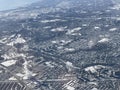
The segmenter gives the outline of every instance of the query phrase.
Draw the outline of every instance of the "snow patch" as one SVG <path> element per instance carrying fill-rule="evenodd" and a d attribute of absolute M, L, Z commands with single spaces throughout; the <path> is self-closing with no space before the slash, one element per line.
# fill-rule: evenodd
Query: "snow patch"
<path fill-rule="evenodd" d="M 82 24 L 82 26 L 87 27 L 85 26 L 89 26 L 86 24 Z"/>
<path fill-rule="evenodd" d="M 28 79 L 32 76 L 32 72 L 28 69 L 28 61 L 25 60 L 24 65 L 23 63 L 24 69 L 24 75 L 23 79 Z"/>
<path fill-rule="evenodd" d="M 67 90 L 75 90 L 75 88 L 69 85 L 67 85 L 65 86 Z"/>
<path fill-rule="evenodd" d="M 18 80 L 16 78 L 12 77 L 10 77 L 9 80 Z"/>
<path fill-rule="evenodd" d="M 108 31 L 116 31 L 118 29 L 116 28 L 112 28 Z"/>
<path fill-rule="evenodd" d="M 120 10 L 120 4 L 117 4 L 112 7 L 111 8 L 111 9 Z"/>
<path fill-rule="evenodd" d="M 10 60 L 8 61 L 2 62 L 1 64 L 7 67 L 10 66 L 14 65 L 15 63 L 16 65 L 16 60 Z"/>
<path fill-rule="evenodd" d="M 38 13 L 31 13 L 30 16 L 33 17 L 37 17 L 38 15 Z"/>
<path fill-rule="evenodd" d="M 66 21 L 64 20 L 58 19 L 55 19 L 51 20 L 42 20 L 41 23 L 52 23 L 60 21 Z"/>
<path fill-rule="evenodd" d="M 20 73 L 17 73 L 16 76 L 18 76 L 22 78 L 24 77 L 24 74 Z M 15 80 L 17 79 L 13 76 L 14 77 L 10 77 L 9 80 Z"/>
<path fill-rule="evenodd" d="M 45 62 L 45 64 L 49 67 L 54 68 L 54 66 L 52 62 Z"/>
<path fill-rule="evenodd" d="M 72 70 L 74 67 L 72 63 L 68 61 L 66 63 L 65 61 L 66 67 L 68 70 L 68 71 L 72 71 Z"/>
<path fill-rule="evenodd" d="M 26 79 L 25 75 L 26 74 L 18 73 L 15 75 L 21 78 Z M 14 76 L 12 77 L 10 77 L 9 80 L 17 80 Z M 32 74 L 32 76 L 35 76 L 37 74 Z"/>
<path fill-rule="evenodd" d="M 13 46 L 14 44 L 21 43 L 25 43 L 26 41 L 27 40 L 23 39 L 24 38 L 20 36 L 22 35 L 18 34 L 15 38 L 15 35 L 13 35 L 6 39 L 6 41 L 5 41 L 7 45 Z"/>
<path fill-rule="evenodd" d="M 7 38 L 6 37 L 2 39 L 1 38 L 0 43 L 1 43 L 5 44 L 7 41 L 6 42 Z"/>
<path fill-rule="evenodd" d="M 54 44 L 56 44 L 58 42 L 56 41 L 50 41 Z"/>
<path fill-rule="evenodd" d="M 42 28 L 47 29 L 51 28 L 51 26 L 50 26 L 47 26 Z"/>
<path fill-rule="evenodd" d="M 59 49 L 59 50 L 65 48 L 63 46 L 60 46 L 56 48 Z"/>
<path fill-rule="evenodd" d="M 4 71 L 0 70 L 0 74 Z"/>
<path fill-rule="evenodd" d="M 92 90 L 99 90 L 96 88 L 92 88 Z"/>
<path fill-rule="evenodd" d="M 9 43 L 7 45 L 13 46 L 14 44 L 21 43 L 25 43 L 26 41 L 22 38 L 18 37 L 16 40 Z"/>
<path fill-rule="evenodd" d="M 89 82 L 90 85 L 96 85 L 97 86 L 98 85 L 97 82 Z"/>
<path fill-rule="evenodd" d="M 23 77 L 25 75 L 21 73 L 17 73 L 16 75 L 20 77 Z"/>
<path fill-rule="evenodd" d="M 92 66 L 85 68 L 85 71 L 89 72 L 89 70 L 92 74 L 93 73 L 97 72 L 98 69 L 105 68 L 104 66 L 100 65 L 95 65 L 97 66 Z"/>
<path fill-rule="evenodd" d="M 119 21 L 120 21 L 120 17 L 117 17 L 116 20 Z"/>
<path fill-rule="evenodd" d="M 12 53 L 5 54 L 0 56 L 3 57 L 5 60 L 12 59 L 19 57 L 27 57 L 23 54 L 19 54 L 15 52 L 10 52 Z"/>
<path fill-rule="evenodd" d="M 73 67 L 73 64 L 71 62 L 67 61 L 66 64 L 68 66 Z"/>
<path fill-rule="evenodd" d="M 71 40 L 62 40 L 58 41 L 52 41 L 53 44 L 63 45 L 62 46 L 67 44 L 73 41 Z"/>
<path fill-rule="evenodd" d="M 94 29 L 100 29 L 100 27 L 95 26 Z"/>
<path fill-rule="evenodd" d="M 93 73 L 97 72 L 95 68 L 93 67 L 87 67 L 86 69 L 85 67 L 85 71 L 89 72 L 87 71 L 89 71 Z"/>
<path fill-rule="evenodd" d="M 70 51 L 71 52 L 76 50 L 73 48 L 66 48 L 63 50 L 68 51 Z"/>
<path fill-rule="evenodd" d="M 91 48 L 93 48 L 91 47 L 95 45 L 94 41 L 90 40 L 88 43 L 88 47 Z"/>
<path fill-rule="evenodd" d="M 103 38 L 97 42 L 102 43 L 109 42 L 109 39 L 107 38 Z"/>
<path fill-rule="evenodd" d="M 53 32 L 55 32 L 60 31 L 58 32 L 63 31 L 68 27 L 58 27 L 60 28 L 56 28 L 51 30 Z"/>
<path fill-rule="evenodd" d="M 70 35 L 80 35 L 81 37 L 81 33 L 77 32 L 79 31 L 83 28 L 80 27 L 78 27 L 71 30 L 67 30 L 69 31 L 65 34 Z"/>

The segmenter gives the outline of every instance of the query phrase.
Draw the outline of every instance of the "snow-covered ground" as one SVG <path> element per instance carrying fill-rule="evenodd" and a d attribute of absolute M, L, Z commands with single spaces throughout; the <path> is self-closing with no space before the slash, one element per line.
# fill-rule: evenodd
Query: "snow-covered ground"
<path fill-rule="evenodd" d="M 12 35 L 8 37 L 2 37 L 4 38 L 0 39 L 0 43 L 7 44 L 5 45 L 13 46 L 14 44 L 21 43 L 25 43 L 26 41 L 20 34 L 16 36 L 14 35 Z"/>
<path fill-rule="evenodd" d="M 5 60 L 12 59 L 19 57 L 27 57 L 25 55 L 21 53 L 22 54 L 18 53 L 17 53 L 13 51 L 14 52 L 11 52 L 0 56 L 3 57 Z"/>
<path fill-rule="evenodd" d="M 21 78 L 26 79 L 26 78 L 25 74 L 21 73 L 18 73 L 15 75 Z M 13 76 L 8 79 L 10 80 L 18 80 Z M 35 76 L 37 74 L 32 74 L 32 76 Z"/>
<path fill-rule="evenodd" d="M 27 41 L 20 36 L 22 35 L 18 35 L 17 38 L 16 38 L 10 42 L 6 44 L 12 46 L 15 44 L 20 43 L 25 43 Z"/>

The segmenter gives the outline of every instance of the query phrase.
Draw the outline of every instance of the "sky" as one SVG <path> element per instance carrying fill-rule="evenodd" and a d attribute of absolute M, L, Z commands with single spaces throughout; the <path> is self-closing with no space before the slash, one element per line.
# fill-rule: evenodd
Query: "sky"
<path fill-rule="evenodd" d="M 30 4 L 34 2 L 38 1 L 40 0 L 0 0 L 0 11 L 2 11 L 16 8 L 27 5 L 28 4 Z"/>

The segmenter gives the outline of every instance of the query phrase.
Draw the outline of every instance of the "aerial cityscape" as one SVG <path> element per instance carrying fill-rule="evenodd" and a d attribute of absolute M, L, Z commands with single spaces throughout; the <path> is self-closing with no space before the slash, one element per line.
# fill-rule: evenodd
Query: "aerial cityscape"
<path fill-rule="evenodd" d="M 120 0 L 39 0 L 31 4 L 21 7 L 13 9 L 0 11 L 0 78 L 0 90 L 120 90 Z"/>

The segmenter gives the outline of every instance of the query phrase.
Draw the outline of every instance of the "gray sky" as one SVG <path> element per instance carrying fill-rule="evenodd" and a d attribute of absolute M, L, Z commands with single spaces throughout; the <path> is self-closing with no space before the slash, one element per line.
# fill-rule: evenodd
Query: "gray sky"
<path fill-rule="evenodd" d="M 34 2 L 38 1 L 40 0 L 0 0 L 0 11 L 11 9 L 17 8 L 18 7 L 23 6 L 27 4 L 30 4 Z"/>

